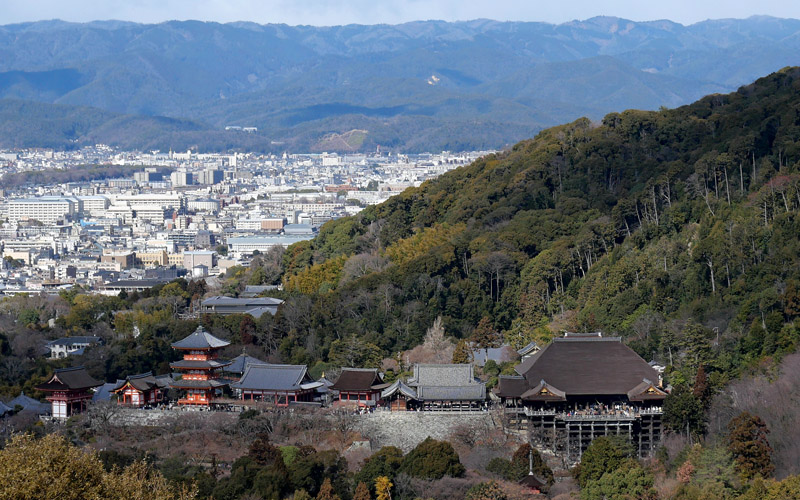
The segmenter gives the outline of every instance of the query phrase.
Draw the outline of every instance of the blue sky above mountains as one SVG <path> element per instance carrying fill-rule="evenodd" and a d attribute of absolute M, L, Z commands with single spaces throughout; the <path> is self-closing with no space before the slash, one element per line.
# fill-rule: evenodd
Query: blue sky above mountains
<path fill-rule="evenodd" d="M 244 21 L 298 25 L 302 24 L 322 26 L 348 24 L 394 24 L 418 20 L 440 19 L 450 21 L 484 18 L 500 20 L 537 21 L 559 23 L 601 15 L 621 17 L 637 21 L 667 19 L 684 24 L 689 24 L 707 19 L 738 18 L 760 15 L 800 19 L 800 3 L 795 0 L 727 0 L 723 1 L 675 0 L 656 2 L 637 0 L 569 0 L 558 2 L 535 0 L 495 0 L 490 2 L 454 0 L 152 0 L 69 0 L 34 0 L 25 2 L 12 0 L 1 2 L 0 24 L 5 24 L 52 19 L 80 22 L 111 19 L 147 23 L 192 19 L 223 22 Z"/>

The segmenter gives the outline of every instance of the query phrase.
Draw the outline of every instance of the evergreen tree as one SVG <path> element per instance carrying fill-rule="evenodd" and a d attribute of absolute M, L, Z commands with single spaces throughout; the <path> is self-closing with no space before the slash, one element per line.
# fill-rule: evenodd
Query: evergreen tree
<path fill-rule="evenodd" d="M 614 469 L 606 472 L 598 479 L 589 481 L 581 492 L 581 500 L 658 500 L 658 494 L 653 487 L 654 483 L 653 474 L 641 466 L 634 459 L 625 459 Z"/>
<path fill-rule="evenodd" d="M 634 451 L 631 443 L 621 436 L 602 436 L 593 440 L 590 445 L 582 455 L 580 463 L 576 470 L 576 478 L 581 488 L 585 488 L 589 482 L 598 480 L 606 473 L 616 470 L 624 460 L 631 457 Z"/>
<path fill-rule="evenodd" d="M 767 437 L 769 431 L 763 420 L 758 416 L 743 412 L 728 423 L 728 450 L 735 460 L 737 470 L 746 480 L 758 476 L 768 478 L 774 473 L 774 466 L 771 460 L 772 450 Z"/>
<path fill-rule="evenodd" d="M 664 412 L 664 422 L 667 427 L 673 431 L 685 434 L 689 438 L 696 437 L 703 434 L 705 427 L 705 419 L 702 402 L 684 385 L 677 385 L 665 399 L 663 408 Z"/>
<path fill-rule="evenodd" d="M 399 470 L 413 477 L 428 479 L 440 479 L 445 476 L 460 477 L 465 473 L 465 467 L 461 464 L 458 456 L 451 444 L 445 441 L 438 441 L 429 437 L 420 443 L 404 458 Z"/>

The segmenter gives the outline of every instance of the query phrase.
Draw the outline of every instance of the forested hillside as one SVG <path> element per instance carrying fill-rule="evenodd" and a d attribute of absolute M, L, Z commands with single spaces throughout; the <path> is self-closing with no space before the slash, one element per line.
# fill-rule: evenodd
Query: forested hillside
<path fill-rule="evenodd" d="M 560 24 L 482 20 L 458 22 L 424 21 L 393 25 L 323 27 L 177 21 L 154 24 L 102 21 L 83 24 L 51 21 L 0 26 L 0 98 L 86 107 L 80 112 L 94 118 L 77 117 L 74 129 L 45 115 L 70 113 L 59 107 L 19 120 L 19 114 L 0 128 L 0 146 L 22 144 L 38 138 L 41 146 L 73 142 L 84 145 L 100 139 L 113 146 L 180 150 L 195 144 L 207 152 L 236 148 L 262 151 L 373 151 L 377 147 L 407 152 L 498 149 L 533 135 L 543 128 L 587 116 L 596 120 L 608 112 L 627 108 L 648 109 L 684 105 L 708 93 L 730 91 L 782 66 L 798 64 L 800 20 L 763 17 L 743 19 L 708 20 L 687 26 L 669 21 L 638 22 L 612 17 L 599 17 Z M 329 134 L 345 134 L 367 130 L 360 142 L 330 141 Z M 224 134 L 226 125 L 258 126 L 258 134 Z M 148 119 L 161 116 L 180 120 Z"/>
<path fill-rule="evenodd" d="M 598 330 L 622 336 L 644 356 L 678 368 L 670 374 L 676 383 L 694 376 L 699 364 L 706 364 L 712 381 L 721 382 L 752 362 L 793 349 L 797 341 L 800 306 L 800 149 L 800 68 L 787 68 L 727 95 L 712 95 L 684 108 L 654 112 L 630 111 L 609 114 L 598 124 L 585 119 L 547 130 L 501 154 L 489 156 L 392 198 L 353 217 L 325 224 L 316 240 L 292 245 L 284 256 L 285 288 L 299 293 L 276 319 L 279 324 L 291 313 L 293 324 L 284 326 L 283 356 L 294 362 L 327 357 L 331 343 L 366 341 L 390 355 L 418 344 L 435 317 L 442 315 L 447 334 L 466 339 L 484 317 L 514 345 L 545 340 L 563 330 Z"/>

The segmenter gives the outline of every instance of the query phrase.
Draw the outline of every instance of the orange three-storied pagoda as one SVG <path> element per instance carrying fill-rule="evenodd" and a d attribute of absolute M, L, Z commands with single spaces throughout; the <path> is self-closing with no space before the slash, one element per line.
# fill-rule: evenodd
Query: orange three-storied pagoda
<path fill-rule="evenodd" d="M 220 390 L 229 383 L 219 379 L 222 367 L 226 366 L 231 362 L 217 360 L 217 351 L 221 348 L 227 346 L 228 342 L 215 337 L 200 326 L 192 334 L 171 345 L 175 349 L 183 351 L 184 359 L 170 364 L 173 369 L 181 373 L 181 379 L 171 383 L 171 387 L 187 391 L 184 396 L 177 401 L 179 405 L 209 405 Z"/>

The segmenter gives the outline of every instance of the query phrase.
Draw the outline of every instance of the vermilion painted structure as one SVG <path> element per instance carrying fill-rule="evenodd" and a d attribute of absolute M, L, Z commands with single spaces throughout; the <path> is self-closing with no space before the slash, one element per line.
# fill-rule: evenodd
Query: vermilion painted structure
<path fill-rule="evenodd" d="M 166 388 L 169 386 L 169 383 L 161 377 L 157 378 L 153 376 L 152 371 L 147 373 L 130 376 L 112 391 L 118 396 L 118 404 L 130 406 L 139 407 L 151 404 L 157 404 L 162 402 Z"/>
<path fill-rule="evenodd" d="M 321 382 L 315 382 L 308 376 L 306 365 L 278 365 L 266 364 L 248 364 L 241 380 L 231 385 L 234 389 L 240 391 L 242 400 L 256 400 L 271 403 L 277 406 L 287 406 L 291 403 L 306 402 L 313 402 L 317 389 L 325 385 Z"/>
<path fill-rule="evenodd" d="M 344 402 L 365 403 L 369 402 L 376 403 L 380 398 L 382 390 L 387 388 L 389 384 L 384 383 L 382 376 L 377 369 L 343 368 L 341 374 L 330 389 L 337 392 L 339 401 Z"/>
<path fill-rule="evenodd" d="M 47 399 L 52 404 L 52 418 L 65 419 L 85 410 L 87 402 L 92 399 L 91 389 L 102 385 L 102 382 L 93 379 L 83 367 L 56 369 L 49 382 L 36 387 L 35 389 L 48 393 Z"/>
<path fill-rule="evenodd" d="M 178 400 L 179 405 L 209 405 L 216 396 L 217 392 L 229 384 L 222 377 L 221 369 L 231 362 L 217 359 L 218 351 L 230 343 L 215 337 L 200 326 L 195 332 L 183 339 L 173 344 L 172 347 L 183 352 L 184 359 L 170 364 L 173 369 L 181 373 L 181 379 L 171 383 L 171 387 L 186 391 L 184 397 Z"/>

